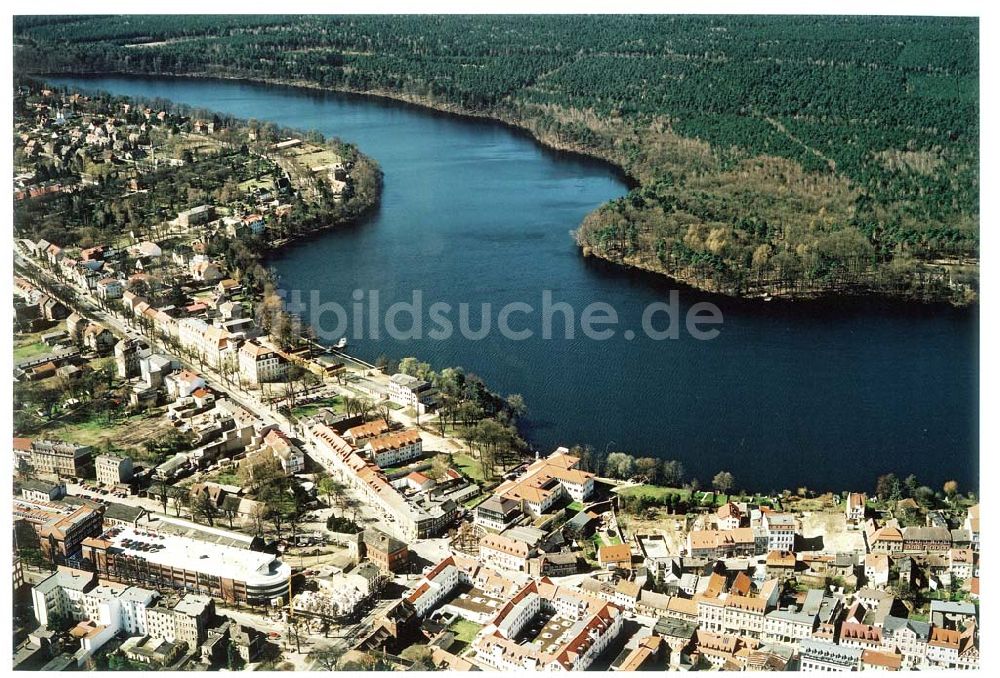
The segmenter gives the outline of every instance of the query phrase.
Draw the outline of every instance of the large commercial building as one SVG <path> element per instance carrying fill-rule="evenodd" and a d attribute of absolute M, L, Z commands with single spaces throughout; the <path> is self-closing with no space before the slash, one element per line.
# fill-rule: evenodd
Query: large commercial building
<path fill-rule="evenodd" d="M 208 541 L 178 534 L 172 529 L 135 528 L 122 526 L 85 540 L 83 544 L 83 557 L 104 579 L 140 584 L 154 588 L 204 594 L 231 604 L 269 605 L 287 595 L 291 568 L 273 555 L 226 544 L 224 540 Z"/>

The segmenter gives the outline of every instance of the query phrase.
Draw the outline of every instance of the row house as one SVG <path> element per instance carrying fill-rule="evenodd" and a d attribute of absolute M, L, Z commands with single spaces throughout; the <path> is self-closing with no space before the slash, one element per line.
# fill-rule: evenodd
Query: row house
<path fill-rule="evenodd" d="M 217 367 L 222 364 L 226 356 L 230 355 L 235 348 L 235 341 L 228 331 L 213 326 L 198 318 L 184 318 L 177 322 L 179 340 L 182 345 L 199 355 L 203 356 L 211 364 Z"/>
<path fill-rule="evenodd" d="M 970 534 L 971 540 L 971 545 L 973 549 L 978 551 L 979 547 L 979 538 L 980 534 L 979 519 L 979 503 L 968 509 L 963 528 Z"/>
<path fill-rule="evenodd" d="M 725 600 L 723 616 L 723 628 L 726 633 L 756 638 L 760 636 L 763 630 L 765 615 L 767 608 L 767 601 L 757 597 L 730 594 Z"/>
<path fill-rule="evenodd" d="M 850 622 L 846 622 L 841 625 L 839 642 L 841 646 L 859 648 L 865 650 L 878 649 L 882 647 L 883 643 L 881 629 L 874 626 L 861 623 Z"/>
<path fill-rule="evenodd" d="M 902 528 L 903 542 L 903 552 L 910 553 L 947 552 L 951 547 L 951 531 L 945 527 L 926 527 L 914 526 Z"/>
<path fill-rule="evenodd" d="M 525 542 L 499 534 L 487 534 L 481 537 L 479 544 L 479 559 L 485 565 L 506 570 L 519 571 L 527 571 L 528 559 L 534 555 L 534 549 Z"/>
<path fill-rule="evenodd" d="M 978 568 L 976 562 L 976 553 L 970 548 L 954 548 L 949 551 L 949 570 L 952 576 L 961 579 L 970 579 L 975 576 L 978 576 Z"/>
<path fill-rule="evenodd" d="M 930 637 L 927 644 L 926 662 L 929 667 L 939 669 L 977 669 L 979 665 L 979 652 L 975 637 L 976 625 L 973 623 L 964 631 L 932 627 Z"/>
<path fill-rule="evenodd" d="M 901 531 L 898 527 L 886 525 L 880 528 L 875 528 L 873 523 L 869 528 L 867 535 L 869 550 L 874 553 L 880 553 L 893 554 L 902 553 L 903 549 L 903 535 Z"/>
<path fill-rule="evenodd" d="M 924 662 L 927 652 L 927 645 L 930 638 L 931 628 L 930 623 L 890 615 L 885 618 L 882 627 L 882 643 L 884 648 L 897 651 L 903 656 L 903 667 L 907 669 L 919 668 Z"/>
<path fill-rule="evenodd" d="M 734 530 L 723 531 L 717 530 L 693 530 L 688 533 L 687 545 L 688 555 L 692 557 L 704 557 L 712 559 L 717 559 L 752 556 L 757 554 L 757 547 L 753 528 L 739 528 Z"/>
<path fill-rule="evenodd" d="M 362 451 L 374 460 L 380 467 L 387 468 L 420 457 L 423 453 L 423 442 L 418 429 L 406 429 L 401 431 L 394 432 L 367 439 Z"/>
<path fill-rule="evenodd" d="M 788 610 L 773 610 L 765 615 L 762 629 L 761 638 L 767 641 L 788 644 L 796 644 L 800 641 L 811 637 L 817 625 L 817 615 L 803 610 L 798 611 Z"/>
<path fill-rule="evenodd" d="M 799 646 L 800 656 L 800 664 L 799 669 L 804 672 L 825 671 L 858 671 L 861 667 L 862 649 L 840 646 L 825 640 L 807 639 L 800 642 Z"/>

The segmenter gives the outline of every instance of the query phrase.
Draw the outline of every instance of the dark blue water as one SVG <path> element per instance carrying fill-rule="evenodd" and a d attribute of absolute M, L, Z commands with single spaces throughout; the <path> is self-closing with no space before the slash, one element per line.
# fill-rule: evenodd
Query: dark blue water
<path fill-rule="evenodd" d="M 718 470 L 732 470 L 739 486 L 758 488 L 870 489 L 880 473 L 913 474 L 936 489 L 952 477 L 968 490 L 978 484 L 978 319 L 975 313 L 852 302 L 816 304 L 745 304 L 681 289 L 681 311 L 702 300 L 717 303 L 725 317 L 719 337 L 700 342 L 683 333 L 679 340 L 624 339 L 624 328 L 637 329 L 645 305 L 666 299 L 671 286 L 662 280 L 583 260 L 569 234 L 592 208 L 627 191 L 623 181 L 605 165 L 545 150 L 526 137 L 497 124 L 448 116 L 380 100 L 231 82 L 111 78 L 55 80 L 125 95 L 156 97 L 345 138 L 379 161 L 386 175 L 382 208 L 365 223 L 291 246 L 274 261 L 284 289 L 322 290 L 322 299 L 350 306 L 353 289 L 379 290 L 383 308 L 422 289 L 425 309 L 434 301 L 471 304 L 472 328 L 479 327 L 480 303 L 527 302 L 536 308 L 534 328 L 539 326 L 542 289 L 575 307 L 577 316 L 591 301 L 606 301 L 617 310 L 621 322 L 612 340 L 507 340 L 494 331 L 482 341 L 365 339 L 352 341 L 352 350 L 362 357 L 415 355 L 439 368 L 459 364 L 499 391 L 523 393 L 529 408 L 528 438 L 543 449 L 583 442 L 598 448 L 679 459 L 705 485 Z M 516 313 L 509 323 L 518 330 L 526 321 Z M 562 316 L 556 316 L 555 335 L 562 336 Z"/>

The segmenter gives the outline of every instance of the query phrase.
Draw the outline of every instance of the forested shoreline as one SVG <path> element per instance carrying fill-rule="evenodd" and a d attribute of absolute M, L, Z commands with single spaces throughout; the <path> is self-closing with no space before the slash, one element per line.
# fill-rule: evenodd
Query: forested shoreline
<path fill-rule="evenodd" d="M 452 112 L 494 118 L 526 130 L 544 144 L 601 158 L 620 167 L 639 184 L 627 196 L 602 206 L 586 218 L 576 236 L 585 254 L 667 275 L 703 290 L 738 296 L 802 296 L 867 293 L 959 304 L 975 302 L 978 292 L 978 23 L 968 19 L 778 17 L 129 17 L 127 21 L 96 17 L 24 17 L 15 22 L 16 64 L 19 70 L 231 77 L 387 96 Z"/>

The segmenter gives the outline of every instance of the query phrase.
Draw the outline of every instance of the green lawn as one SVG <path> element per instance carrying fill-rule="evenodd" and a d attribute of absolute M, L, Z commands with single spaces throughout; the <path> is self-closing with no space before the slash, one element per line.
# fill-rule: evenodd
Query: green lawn
<path fill-rule="evenodd" d="M 644 496 L 649 497 L 658 502 L 662 502 L 667 495 L 672 494 L 679 496 L 683 500 L 691 500 L 691 491 L 683 488 L 675 488 L 646 484 L 623 488 L 617 493 L 623 496 Z M 700 491 L 695 494 L 694 501 L 703 505 L 722 506 L 731 496 L 710 491 Z"/>
<path fill-rule="evenodd" d="M 567 511 L 575 513 L 583 510 L 584 506 L 581 502 L 575 501 L 566 506 Z"/>
<path fill-rule="evenodd" d="M 488 493 L 484 493 L 463 502 L 463 505 L 467 508 L 471 509 L 477 506 L 482 503 L 492 495 Z"/>
<path fill-rule="evenodd" d="M 480 482 L 484 481 L 484 477 L 481 466 L 479 461 L 464 453 L 455 453 L 451 455 L 451 463 L 463 474 L 472 479 Z"/>
<path fill-rule="evenodd" d="M 13 353 L 14 361 L 20 361 L 51 352 L 51 347 L 40 341 L 35 342 L 21 343 L 16 343 Z"/>
<path fill-rule="evenodd" d="M 623 496 L 644 496 L 649 497 L 657 501 L 662 501 L 668 494 L 675 494 L 686 500 L 690 497 L 690 491 L 682 488 L 673 488 L 646 484 L 642 484 L 622 489 L 617 493 Z"/>
<path fill-rule="evenodd" d="M 465 643 L 466 646 L 470 645 L 479 631 L 483 627 L 479 625 L 467 620 L 459 618 L 449 625 L 448 630 L 454 633 L 456 640 Z"/>
<path fill-rule="evenodd" d="M 292 414 L 297 418 L 304 418 L 313 416 L 318 413 L 321 408 L 332 408 L 336 414 L 345 412 L 343 400 L 338 396 L 328 398 L 322 399 L 302 406 L 298 406 L 292 410 Z"/>

